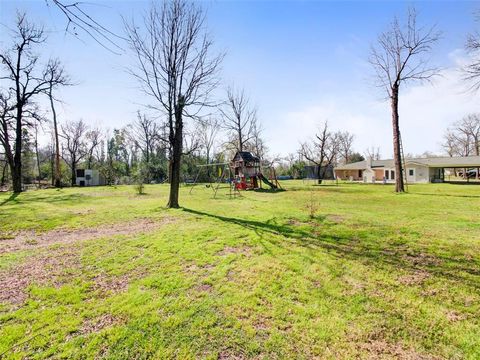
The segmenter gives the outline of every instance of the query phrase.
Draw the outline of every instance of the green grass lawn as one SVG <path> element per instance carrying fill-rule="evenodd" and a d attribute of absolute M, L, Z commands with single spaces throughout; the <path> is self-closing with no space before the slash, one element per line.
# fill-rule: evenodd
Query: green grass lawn
<path fill-rule="evenodd" d="M 284 183 L 286 192 L 243 192 L 241 198 L 229 199 L 224 188 L 214 200 L 211 188 L 196 186 L 190 195 L 188 187 L 181 190 L 181 210 L 165 210 L 168 192 L 166 184 L 146 186 L 147 195 L 137 196 L 130 186 L 30 191 L 16 196 L 0 194 L 0 294 L 0 358 L 139 359 L 154 358 L 207 359 L 418 358 L 480 359 L 480 186 L 438 184 L 410 185 L 408 194 L 394 195 L 392 186 L 349 184 L 315 186 L 293 181 Z"/>

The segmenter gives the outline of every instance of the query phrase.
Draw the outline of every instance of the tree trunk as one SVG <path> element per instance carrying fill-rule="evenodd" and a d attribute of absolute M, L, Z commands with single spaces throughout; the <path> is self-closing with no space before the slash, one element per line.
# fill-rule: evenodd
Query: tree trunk
<path fill-rule="evenodd" d="M 318 184 L 321 184 L 323 179 L 322 180 L 321 171 L 321 165 L 318 165 L 317 168 L 317 174 Z"/>
<path fill-rule="evenodd" d="M 209 151 L 207 148 L 206 155 L 206 163 L 208 166 L 210 162 L 210 158 Z M 205 167 L 207 168 L 207 178 L 210 183 L 210 166 Z"/>
<path fill-rule="evenodd" d="M 72 163 L 71 172 L 71 186 L 75 186 L 76 184 L 76 167 L 75 163 Z"/>
<path fill-rule="evenodd" d="M 40 164 L 39 154 L 38 145 L 38 127 L 36 123 L 35 128 L 35 147 L 36 159 L 38 174 L 38 178 L 37 185 L 38 183 L 38 188 L 40 188 L 41 175 Z"/>
<path fill-rule="evenodd" d="M 8 167 L 8 163 L 9 162 L 5 161 L 2 171 L 2 176 L 0 180 L 0 187 L 3 187 L 6 183 L 6 176 Z"/>
<path fill-rule="evenodd" d="M 183 143 L 183 120 L 182 115 L 183 107 L 177 105 L 175 110 L 175 130 L 173 146 L 172 157 L 170 161 L 170 189 L 169 200 L 167 206 L 169 208 L 179 208 L 179 204 L 178 200 L 179 196 L 180 174 L 181 163 L 181 159 Z"/>
<path fill-rule="evenodd" d="M 13 185 L 13 193 L 20 193 L 22 190 L 22 163 L 21 159 L 22 147 L 22 117 L 23 109 L 21 105 L 17 106 L 16 123 L 16 136 L 15 143 L 13 167 L 11 173 Z M 20 101 L 17 102 L 20 103 Z"/>
<path fill-rule="evenodd" d="M 50 157 L 50 162 L 51 180 L 51 185 L 54 186 L 55 186 L 55 154 L 53 151 Z"/>
<path fill-rule="evenodd" d="M 11 172 L 12 179 L 13 191 L 15 193 L 20 193 L 22 190 L 22 173 L 21 168 L 22 167 L 17 164 L 15 164 L 12 169 Z"/>
<path fill-rule="evenodd" d="M 51 108 L 53 117 L 54 132 L 55 150 L 55 163 L 54 182 L 54 186 L 58 188 L 61 187 L 61 181 L 60 158 L 60 152 L 59 139 L 57 119 L 56 115 L 56 111 L 54 105 L 52 93 L 52 88 L 50 87 L 49 95 Z"/>
<path fill-rule="evenodd" d="M 238 129 L 238 134 L 239 140 L 238 138 L 239 144 L 239 149 L 238 149 L 241 153 L 243 150 L 244 145 L 243 142 L 243 137 L 241 129 L 240 124 L 238 124 L 239 128 Z"/>
<path fill-rule="evenodd" d="M 404 185 L 402 169 L 402 163 L 400 145 L 400 132 L 399 125 L 398 102 L 399 89 L 397 85 L 395 85 L 392 90 L 391 100 L 392 116 L 393 138 L 394 155 L 395 173 L 395 192 L 404 192 Z"/>

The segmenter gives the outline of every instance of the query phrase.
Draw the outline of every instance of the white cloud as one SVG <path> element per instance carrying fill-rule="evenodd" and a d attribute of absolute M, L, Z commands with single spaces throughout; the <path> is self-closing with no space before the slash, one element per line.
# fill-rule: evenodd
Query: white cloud
<path fill-rule="evenodd" d="M 332 129 L 347 130 L 356 135 L 355 149 L 360 152 L 372 146 L 379 146 L 383 157 L 392 157 L 392 136 L 390 106 L 388 102 L 379 100 L 371 89 L 368 91 L 360 91 L 336 96 L 332 94 L 327 99 L 284 114 L 276 122 L 274 126 L 267 126 L 267 134 L 272 153 L 282 153 L 295 152 L 298 148 L 298 144 L 312 136 L 322 121 L 328 120 Z M 453 51 L 448 55 L 453 64 L 451 68 L 441 71 L 441 76 L 436 79 L 433 84 L 418 84 L 403 88 L 400 99 L 400 123 L 405 153 L 419 154 L 426 151 L 441 152 L 440 144 L 445 130 L 451 123 L 472 112 L 479 112 L 478 95 L 467 92 L 458 65 L 464 63 L 465 59 L 460 51 Z"/>

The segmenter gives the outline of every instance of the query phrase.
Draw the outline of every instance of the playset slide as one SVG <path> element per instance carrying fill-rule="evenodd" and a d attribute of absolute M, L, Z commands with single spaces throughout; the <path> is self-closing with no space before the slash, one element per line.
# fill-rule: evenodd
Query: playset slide
<path fill-rule="evenodd" d="M 261 173 L 259 173 L 258 177 L 266 184 L 272 188 L 273 189 L 277 189 L 277 186 L 270 181 Z"/>

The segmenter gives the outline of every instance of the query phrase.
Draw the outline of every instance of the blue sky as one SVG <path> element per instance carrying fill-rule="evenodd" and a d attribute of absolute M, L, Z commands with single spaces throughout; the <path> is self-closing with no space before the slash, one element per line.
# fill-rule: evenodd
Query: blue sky
<path fill-rule="evenodd" d="M 426 151 L 440 152 L 441 136 L 448 125 L 469 112 L 478 111 L 478 94 L 465 93 L 458 68 L 466 56 L 462 49 L 467 33 L 477 29 L 473 14 L 480 4 L 475 2 L 445 1 L 410 2 L 376 1 L 369 2 L 355 1 L 205 1 L 201 3 L 208 12 L 208 29 L 216 41 L 217 49 L 226 51 L 227 55 L 223 64 L 222 75 L 224 87 L 233 84 L 244 88 L 259 110 L 259 118 L 265 129 L 265 137 L 272 153 L 285 155 L 298 149 L 299 142 L 308 139 L 321 121 L 328 120 L 332 129 L 348 130 L 356 135 L 355 148 L 362 153 L 370 146 L 380 147 L 384 158 L 392 155 L 389 104 L 383 100 L 383 94 L 372 85 L 372 71 L 367 62 L 370 45 L 375 41 L 377 34 L 385 29 L 395 15 L 403 17 L 409 5 L 415 5 L 419 13 L 419 22 L 426 25 L 436 24 L 444 34 L 431 56 L 432 63 L 443 68 L 442 76 L 430 85 L 413 85 L 405 89 L 400 99 L 400 115 L 405 152 L 417 154 Z M 45 25 L 50 32 L 49 44 L 41 51 L 46 56 L 59 56 L 78 85 L 63 91 L 61 97 L 64 102 L 61 113 L 63 119 L 83 119 L 89 123 L 112 129 L 120 127 L 131 121 L 145 99 L 125 70 L 129 63 L 128 55 L 115 55 L 107 51 L 83 34 L 80 40 L 64 33 L 65 19 L 56 8 L 46 6 L 45 0 L 12 2 L 3 0 L 0 4 L 0 23 L 11 26 L 16 9 L 26 10 L 32 19 Z M 91 1 L 84 6 L 92 16 L 114 32 L 122 33 L 122 17 L 138 17 L 149 7 L 149 1 Z M 1 47 L 9 43 L 9 34 L 2 25 L 0 36 Z"/>

